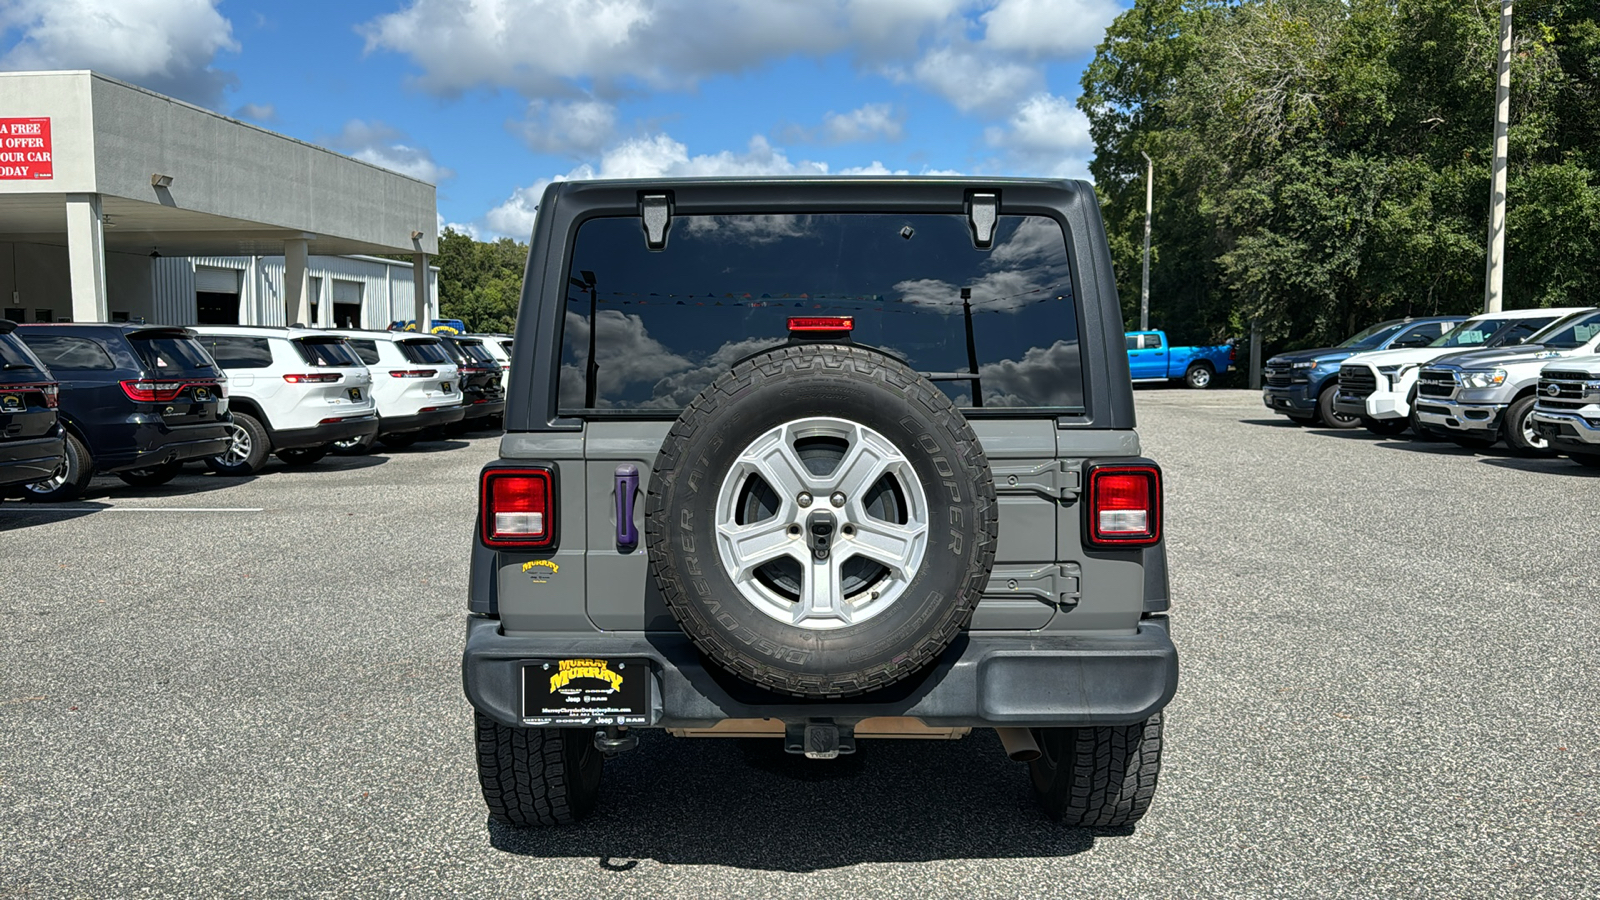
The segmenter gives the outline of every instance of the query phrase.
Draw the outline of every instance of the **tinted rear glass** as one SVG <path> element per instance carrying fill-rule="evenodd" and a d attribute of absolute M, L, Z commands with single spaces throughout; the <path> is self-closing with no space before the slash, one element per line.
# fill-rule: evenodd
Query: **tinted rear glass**
<path fill-rule="evenodd" d="M 306 338 L 292 341 L 303 360 L 312 366 L 321 367 L 359 367 L 364 365 L 361 359 L 343 338 Z"/>
<path fill-rule="evenodd" d="M 272 365 L 273 359 L 268 339 L 255 337 L 201 335 L 198 340 L 218 364 L 225 369 L 245 369 L 266 368 Z"/>
<path fill-rule="evenodd" d="M 87 338 L 53 335 L 25 335 L 24 341 L 32 351 L 54 371 L 114 370 L 116 366 L 111 357 L 100 344 Z"/>
<path fill-rule="evenodd" d="M 197 341 L 189 337 L 163 334 L 151 335 L 131 334 L 128 339 L 135 352 L 145 365 L 158 372 L 171 372 L 205 370 L 215 371 L 213 361 Z"/>
<path fill-rule="evenodd" d="M 512 355 L 513 347 L 513 340 L 501 340 L 500 345 L 508 359 Z"/>
<path fill-rule="evenodd" d="M 349 344 L 363 363 L 370 366 L 378 364 L 380 357 L 379 352 L 376 347 L 376 340 L 350 340 Z"/>
<path fill-rule="evenodd" d="M 1537 342 L 1553 348 L 1570 349 L 1576 348 L 1587 343 L 1600 333 L 1600 311 L 1575 316 L 1554 325 L 1541 334 Z"/>
<path fill-rule="evenodd" d="M 495 357 L 479 342 L 457 342 L 455 346 L 467 356 L 480 363 L 496 363 Z"/>
<path fill-rule="evenodd" d="M 427 364 L 452 364 L 452 358 L 444 349 L 441 342 L 436 340 L 430 341 L 409 340 L 396 342 L 409 362 Z"/>
<path fill-rule="evenodd" d="M 28 350 L 21 340 L 13 334 L 0 334 L 0 367 L 7 371 L 20 372 L 27 370 L 36 372 L 41 368 L 40 364 Z"/>
<path fill-rule="evenodd" d="M 585 404 L 589 333 L 593 321 L 597 345 L 596 408 L 669 412 L 679 409 L 736 360 L 787 341 L 789 316 L 854 316 L 853 342 L 889 351 L 925 373 L 961 407 L 1081 409 L 1083 401 L 1077 318 L 1063 231 L 1047 217 L 1000 216 L 992 250 L 975 249 L 965 215 L 828 214 L 803 216 L 683 216 L 674 218 L 667 250 L 648 251 L 637 218 L 592 219 L 579 229 L 570 274 L 594 273 L 596 289 L 568 288 L 559 386 L 562 409 L 577 411 Z"/>

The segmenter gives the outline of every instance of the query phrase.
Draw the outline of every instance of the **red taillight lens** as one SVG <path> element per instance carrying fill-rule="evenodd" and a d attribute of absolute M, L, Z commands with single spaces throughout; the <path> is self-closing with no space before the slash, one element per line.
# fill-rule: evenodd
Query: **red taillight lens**
<path fill-rule="evenodd" d="M 431 369 L 423 369 L 421 370 L 390 370 L 390 376 L 397 378 L 428 378 L 433 377 L 437 374 L 437 370 Z"/>
<path fill-rule="evenodd" d="M 497 468 L 486 470 L 482 477 L 480 492 L 481 531 L 485 545 L 498 548 L 548 548 L 554 545 L 555 536 L 553 471 L 544 468 L 528 469 Z"/>
<path fill-rule="evenodd" d="M 1228 359 L 1231 361 L 1236 361 L 1238 357 L 1238 350 L 1236 344 L 1230 347 Z"/>
<path fill-rule="evenodd" d="M 182 382 L 174 382 L 135 380 L 127 380 L 120 383 L 125 393 L 132 400 L 143 402 L 165 402 L 175 399 L 186 385 Z"/>
<path fill-rule="evenodd" d="M 853 316 L 811 316 L 809 317 L 791 317 L 787 320 L 789 332 L 849 332 L 853 330 Z"/>
<path fill-rule="evenodd" d="M 1161 534 L 1161 486 L 1159 470 L 1152 465 L 1102 466 L 1091 469 L 1088 477 L 1087 536 L 1091 544 L 1118 546 L 1145 546 L 1159 542 Z"/>
<path fill-rule="evenodd" d="M 319 373 L 315 374 L 284 374 L 283 379 L 289 383 L 333 383 L 339 381 L 342 376 L 336 373 Z"/>
<path fill-rule="evenodd" d="M 55 383 L 39 385 L 44 401 L 46 408 L 58 408 L 59 404 L 59 385 Z"/>

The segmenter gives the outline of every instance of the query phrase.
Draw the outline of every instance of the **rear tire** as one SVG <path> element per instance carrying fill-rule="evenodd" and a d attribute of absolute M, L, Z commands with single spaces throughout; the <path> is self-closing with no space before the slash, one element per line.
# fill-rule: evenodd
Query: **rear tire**
<path fill-rule="evenodd" d="M 277 451 L 276 456 L 285 464 L 292 467 L 302 467 L 311 465 L 323 459 L 327 455 L 329 447 L 325 446 L 288 449 Z"/>
<path fill-rule="evenodd" d="M 33 502 L 60 502 L 76 500 L 84 493 L 93 477 L 95 464 L 87 448 L 75 435 L 68 433 L 65 439 L 65 455 L 61 465 L 51 479 L 24 486 L 23 491 L 24 499 Z"/>
<path fill-rule="evenodd" d="M 1130 725 L 1081 728 L 1045 728 L 1032 730 L 1042 755 L 1029 764 L 1036 797 L 1048 816 L 1070 826 L 1121 827 L 1136 824 L 1146 813 L 1157 787 L 1162 747 L 1162 715 L 1158 713 L 1146 721 Z"/>
<path fill-rule="evenodd" d="M 119 479 L 132 486 L 147 487 L 159 486 L 168 483 L 180 473 L 183 467 L 183 461 L 171 461 L 153 467 L 123 471 L 116 474 Z"/>
<path fill-rule="evenodd" d="M 1347 415 L 1336 410 L 1333 405 L 1336 392 L 1336 385 L 1330 383 L 1319 395 L 1317 403 L 1317 417 L 1325 427 L 1335 429 L 1347 429 L 1358 427 L 1361 423 L 1361 418 L 1357 416 Z"/>
<path fill-rule="evenodd" d="M 1502 431 L 1507 446 L 1514 452 L 1521 456 L 1544 457 L 1553 456 L 1548 440 L 1532 429 L 1530 419 L 1536 400 L 1535 396 L 1529 395 L 1513 402 L 1507 410 L 1502 425 Z"/>
<path fill-rule="evenodd" d="M 207 458 L 205 462 L 212 472 L 221 475 L 235 477 L 253 476 L 264 468 L 272 451 L 270 438 L 264 426 L 251 415 L 235 412 L 230 430 L 233 443 L 224 454 Z"/>
<path fill-rule="evenodd" d="M 1189 367 L 1184 378 L 1185 384 L 1192 389 L 1206 389 L 1211 386 L 1214 374 L 1210 366 L 1204 363 L 1197 363 Z"/>
<path fill-rule="evenodd" d="M 594 746 L 593 730 L 578 728 L 521 728 L 505 726 L 475 710 L 475 726 L 479 779 L 491 819 L 519 828 L 566 825 L 580 821 L 592 812 L 598 800 L 604 757 Z"/>

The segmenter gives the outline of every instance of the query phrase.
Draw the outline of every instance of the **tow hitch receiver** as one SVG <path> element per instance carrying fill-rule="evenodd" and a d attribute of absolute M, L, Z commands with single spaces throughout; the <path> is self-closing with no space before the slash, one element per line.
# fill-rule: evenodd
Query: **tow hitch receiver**
<path fill-rule="evenodd" d="M 788 722 L 785 726 L 785 751 L 792 754 L 801 754 L 811 759 L 833 759 L 843 754 L 853 754 L 855 750 L 855 739 L 853 726 L 836 724 L 831 718 L 807 719 L 803 722 Z"/>

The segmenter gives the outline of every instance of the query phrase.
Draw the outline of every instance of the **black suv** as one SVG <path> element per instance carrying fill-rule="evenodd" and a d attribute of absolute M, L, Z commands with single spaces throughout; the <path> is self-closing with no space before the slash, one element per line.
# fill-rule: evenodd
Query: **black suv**
<path fill-rule="evenodd" d="M 167 482 L 179 472 L 183 462 L 224 453 L 230 442 L 225 402 L 226 382 L 220 370 L 188 329 L 134 324 L 52 324 L 20 326 L 16 331 L 32 352 L 47 364 L 60 383 L 60 416 L 67 431 L 65 461 L 51 477 L 27 486 L 26 497 L 35 500 L 70 500 L 79 496 L 96 473 L 115 474 L 131 485 L 155 485 Z"/>
<path fill-rule="evenodd" d="M 1046 813 L 1072 825 L 1131 826 L 1154 796 L 1162 748 L 1162 711 L 1176 690 L 1179 664 L 1169 630 L 1160 469 L 1141 454 L 1119 301 L 1095 191 L 1088 183 L 1023 179 L 855 178 L 559 182 L 544 192 L 525 275 L 500 455 L 483 469 L 470 575 L 463 687 L 476 713 L 476 762 L 490 815 L 517 826 L 568 824 L 595 808 L 606 756 L 643 746 L 633 729 L 659 728 L 678 738 L 762 737 L 811 759 L 853 753 L 858 740 L 963 737 L 976 728 L 994 729 L 1010 758 L 1025 762 Z M 743 798 L 741 808 L 758 817 L 761 798 Z"/>
<path fill-rule="evenodd" d="M 65 454 L 64 430 L 59 423 L 57 411 L 59 388 L 50 372 L 14 333 L 15 323 L 0 318 L 0 489 L 31 483 L 50 477 L 61 465 Z"/>
<path fill-rule="evenodd" d="M 462 421 L 455 428 L 464 431 L 497 425 L 502 419 L 505 406 L 505 393 L 502 381 L 502 367 L 485 347 L 479 338 L 439 335 L 459 370 L 459 384 L 462 394 L 465 413 Z"/>

